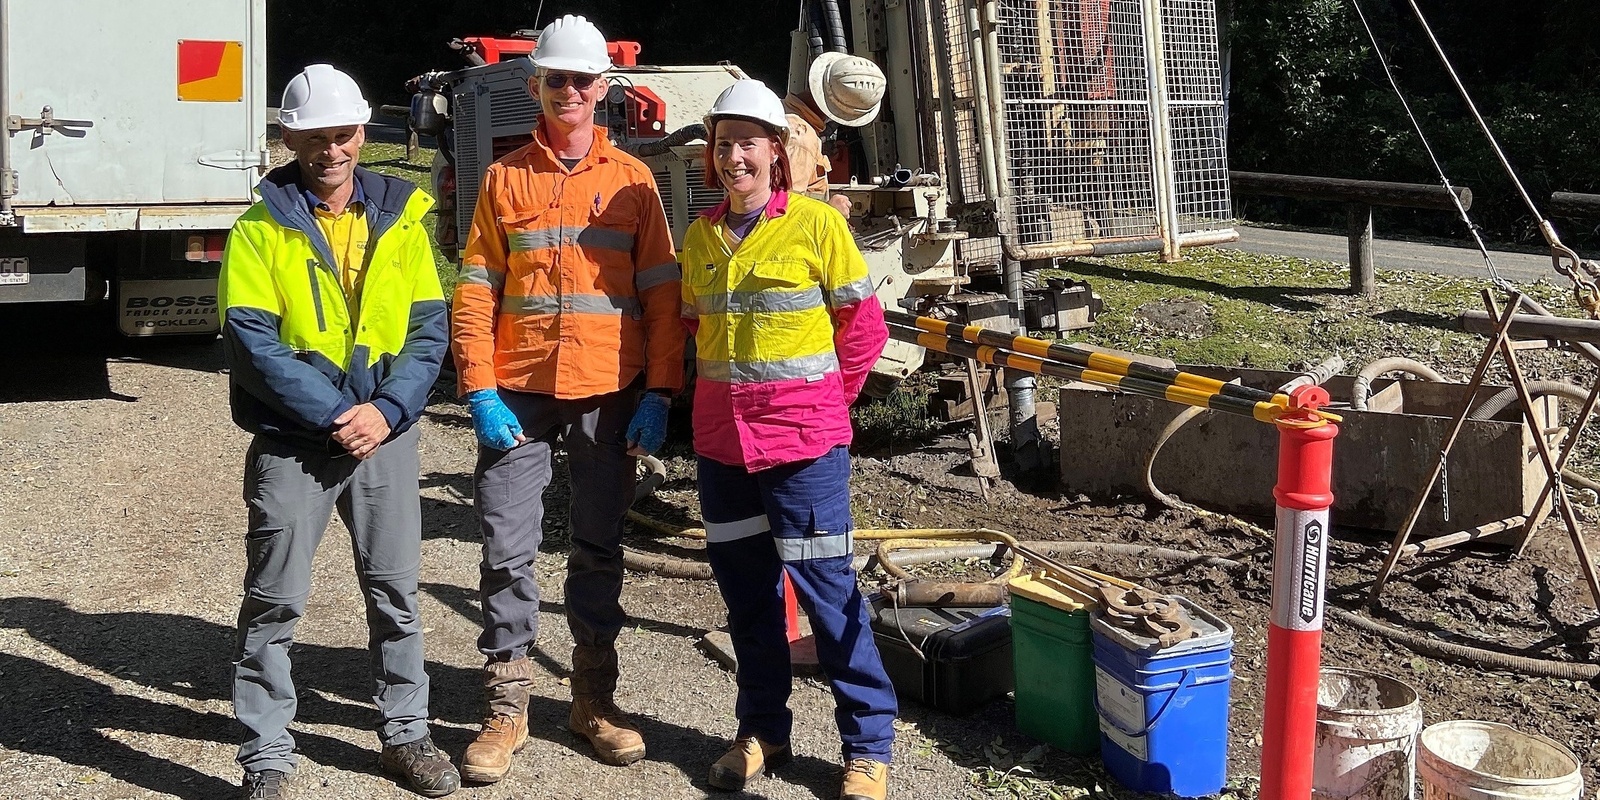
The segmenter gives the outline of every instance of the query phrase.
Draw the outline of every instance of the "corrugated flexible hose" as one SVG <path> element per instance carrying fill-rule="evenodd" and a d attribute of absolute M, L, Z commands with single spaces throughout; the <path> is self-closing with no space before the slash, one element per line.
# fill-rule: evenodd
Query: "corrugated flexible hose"
<path fill-rule="evenodd" d="M 1531 397 L 1535 399 L 1547 396 L 1557 396 L 1571 401 L 1581 407 L 1587 400 L 1587 391 L 1581 387 L 1561 381 L 1537 380 L 1526 384 Z M 1519 401 L 1515 387 L 1504 390 L 1488 399 L 1468 415 L 1470 419 L 1481 421 L 1492 419 L 1503 410 Z M 1593 491 L 1600 495 L 1600 483 L 1568 468 L 1562 468 L 1562 478 L 1566 483 Z"/>
<path fill-rule="evenodd" d="M 1355 410 L 1366 411 L 1373 381 L 1385 374 L 1392 372 L 1403 372 L 1434 382 L 1444 382 L 1444 377 L 1432 368 L 1415 360 L 1401 357 L 1391 357 L 1377 360 L 1369 364 L 1359 372 L 1352 387 L 1351 405 Z"/>

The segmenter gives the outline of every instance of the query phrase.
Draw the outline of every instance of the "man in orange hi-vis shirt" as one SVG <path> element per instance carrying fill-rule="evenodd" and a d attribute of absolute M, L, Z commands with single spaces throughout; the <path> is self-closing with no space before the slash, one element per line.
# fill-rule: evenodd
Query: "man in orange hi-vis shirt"
<path fill-rule="evenodd" d="M 602 762 L 623 766 L 644 757 L 645 745 L 637 730 L 612 701 L 619 677 L 615 640 L 627 617 L 621 607 L 623 517 L 633 498 L 635 455 L 651 453 L 663 443 L 670 395 L 682 387 L 686 333 L 680 322 L 680 274 L 665 214 L 649 168 L 608 142 L 605 129 L 593 124 L 596 103 L 608 90 L 603 74 L 612 67 L 603 35 L 585 19 L 568 15 L 544 28 L 531 59 L 537 70 L 529 85 L 543 109 L 532 143 L 491 165 L 484 177 L 453 303 L 453 347 L 463 396 L 469 401 L 479 445 L 474 497 L 484 541 L 479 580 L 485 628 L 477 645 L 486 658 L 484 681 L 487 708 L 481 732 L 464 756 L 462 774 L 470 781 L 496 782 L 509 773 L 512 755 L 528 738 L 527 704 L 535 669 L 527 654 L 538 633 L 539 593 L 534 563 L 542 536 L 542 494 L 550 482 L 552 450 L 559 438 L 567 451 L 571 476 L 571 545 L 565 587 L 566 616 L 573 636 L 570 729 L 588 739 Z"/>

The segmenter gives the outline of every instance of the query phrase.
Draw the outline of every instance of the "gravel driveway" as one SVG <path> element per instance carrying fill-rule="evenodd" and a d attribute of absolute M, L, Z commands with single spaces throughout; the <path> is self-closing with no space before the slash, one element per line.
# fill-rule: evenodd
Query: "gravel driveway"
<path fill-rule="evenodd" d="M 232 755 L 240 735 L 228 699 L 228 664 L 243 567 L 241 471 L 248 438 L 230 423 L 218 345 L 148 347 L 100 337 L 105 322 L 88 314 L 42 316 L 7 310 L 0 327 L 0 574 L 0 799 L 175 797 L 202 800 L 232 797 L 239 777 Z M 1130 542 L 1221 554 L 1254 562 L 1235 573 L 1122 557 L 1082 563 L 1198 599 L 1235 628 L 1229 764 L 1233 797 L 1251 799 L 1259 755 L 1270 572 L 1264 542 L 1230 520 L 1147 507 L 1133 497 L 1112 503 L 1060 496 L 1049 479 L 1027 491 L 1001 480 L 986 501 L 975 493 L 963 443 L 936 437 L 896 437 L 884 451 L 856 457 L 851 488 L 858 527 L 866 528 L 991 527 L 1031 540 Z M 619 641 L 624 680 L 618 700 L 637 716 L 650 749 L 647 760 L 625 769 L 602 766 L 564 729 L 570 644 L 561 609 L 568 485 L 559 461 L 540 570 L 545 599 L 538 661 L 547 669 L 533 701 L 532 740 L 503 784 L 458 792 L 459 798 L 706 798 L 705 773 L 733 731 L 733 678 L 696 648 L 701 635 L 726 621 L 713 584 L 630 574 L 623 595 L 635 623 Z M 1430 556 L 1396 576 L 1384 619 L 1465 643 L 1561 660 L 1592 662 L 1600 640 L 1594 613 L 1564 537 L 1546 533 L 1527 559 Z M 301 701 L 295 732 L 302 755 L 302 799 L 414 798 L 377 772 L 375 719 L 365 682 L 365 627 L 345 533 L 336 521 L 319 553 L 308 615 L 298 628 L 295 663 Z M 422 423 L 424 548 L 422 596 L 436 741 L 457 757 L 472 737 L 478 713 L 477 534 L 469 497 L 474 442 L 463 406 L 439 398 Z M 1016 732 L 1013 701 L 1003 698 L 959 719 L 903 702 L 890 789 L 894 798 L 1018 797 L 1129 798 L 1093 759 L 1071 758 Z M 1496 673 L 1468 663 L 1437 661 L 1342 624 L 1330 624 L 1322 650 L 1325 664 L 1379 669 L 1418 688 L 1427 720 L 1484 719 L 1550 735 L 1578 753 L 1591 789 L 1600 778 L 1600 684 Z M 795 763 L 752 787 L 757 798 L 837 797 L 839 767 L 831 699 L 822 681 L 795 680 Z M 1341 533 L 1331 556 L 1330 602 L 1355 607 L 1388 539 Z M 686 430 L 678 427 L 667 449 L 668 482 L 644 508 L 673 522 L 689 522 L 696 512 Z M 691 546 L 634 535 L 633 544 L 668 554 Z"/>
<path fill-rule="evenodd" d="M 201 800 L 232 797 L 240 775 L 232 757 L 239 734 L 228 699 L 229 660 L 243 564 L 242 460 L 249 438 L 229 422 L 219 347 L 132 347 L 85 337 L 10 357 L 0 404 L 0 710 L 0 798 L 174 798 Z M 547 670 L 532 704 L 532 740 L 502 784 L 460 791 L 461 798 L 706 797 L 705 773 L 734 731 L 732 677 L 696 649 L 700 635 L 726 621 L 713 584 L 630 575 L 623 598 L 636 623 L 619 641 L 624 679 L 618 702 L 637 716 L 650 749 L 647 760 L 624 770 L 600 765 L 564 726 L 571 641 L 561 612 L 565 513 L 556 513 L 540 567 L 545 598 L 538 660 Z M 346 533 L 336 520 L 319 552 L 308 614 L 297 630 L 295 670 L 301 701 L 295 732 L 302 755 L 302 796 L 329 799 L 412 797 L 377 772 L 375 719 L 364 677 L 366 633 Z M 439 401 L 423 421 L 423 611 L 436 740 L 457 758 L 475 731 L 477 716 L 477 539 L 469 500 L 474 442 L 462 406 Z M 838 748 L 826 686 L 813 678 L 795 684 L 796 761 L 776 778 L 758 783 L 755 796 L 775 798 L 836 797 Z M 913 711 L 896 745 L 893 790 L 898 797 L 954 797 L 970 791 L 967 771 L 922 736 Z M 551 499 L 564 507 L 564 484 Z"/>

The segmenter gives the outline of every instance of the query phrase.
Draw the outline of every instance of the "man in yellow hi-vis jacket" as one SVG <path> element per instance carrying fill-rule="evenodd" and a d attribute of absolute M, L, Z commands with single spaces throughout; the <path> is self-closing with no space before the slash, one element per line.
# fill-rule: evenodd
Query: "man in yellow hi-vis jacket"
<path fill-rule="evenodd" d="M 419 794 L 438 798 L 459 788 L 459 774 L 428 735 L 428 693 L 417 599 L 420 546 L 419 462 L 416 427 L 447 347 L 447 312 L 422 216 L 434 201 L 410 184 L 356 167 L 370 109 L 352 79 L 328 65 L 312 65 L 288 84 L 278 122 L 296 161 L 268 173 L 259 186 L 260 199 L 233 227 L 224 253 L 219 293 L 224 312 L 223 343 L 230 369 L 230 403 L 235 423 L 255 436 L 245 460 L 244 494 L 248 512 L 247 559 L 233 674 L 234 713 L 249 732 L 237 758 L 245 771 L 243 796 L 249 800 L 286 798 L 295 766 L 294 741 L 287 729 L 297 710 L 289 654 L 294 627 L 306 609 L 314 553 L 335 509 L 351 533 L 370 632 L 372 691 L 380 712 L 381 766 Z"/>

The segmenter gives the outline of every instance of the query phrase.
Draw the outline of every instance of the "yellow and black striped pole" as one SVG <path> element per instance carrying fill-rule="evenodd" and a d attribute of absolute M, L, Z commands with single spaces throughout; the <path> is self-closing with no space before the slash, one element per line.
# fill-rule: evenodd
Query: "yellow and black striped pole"
<path fill-rule="evenodd" d="M 1229 383 L 1197 374 L 1153 366 L 1111 354 L 1078 349 L 1072 345 L 1013 335 L 975 326 L 962 326 L 954 323 L 887 309 L 884 315 L 889 322 L 948 338 L 1009 350 L 1024 355 L 1071 364 L 1085 369 L 1196 390 L 1205 393 L 1219 393 L 1232 398 L 1287 407 L 1290 403 L 1287 395 Z"/>
<path fill-rule="evenodd" d="M 1143 396 L 1250 417 L 1263 422 L 1274 422 L 1292 409 L 1287 396 L 1252 390 L 1259 396 L 1275 399 L 1282 396 L 1283 403 L 1240 397 L 1232 394 L 1169 381 L 1118 373 L 1007 350 L 988 344 L 978 344 L 932 331 L 908 327 L 892 319 L 888 327 L 891 337 L 932 350 L 963 358 L 970 358 L 987 364 L 1089 383 Z M 1335 415 L 1317 412 L 1325 420 L 1339 420 Z M 1198 378 L 1204 377 L 1170 370 L 1161 371 Z M 1245 387 L 1213 381 L 1217 385 L 1236 388 Z M 1023 338 L 996 334 L 1004 339 Z"/>

